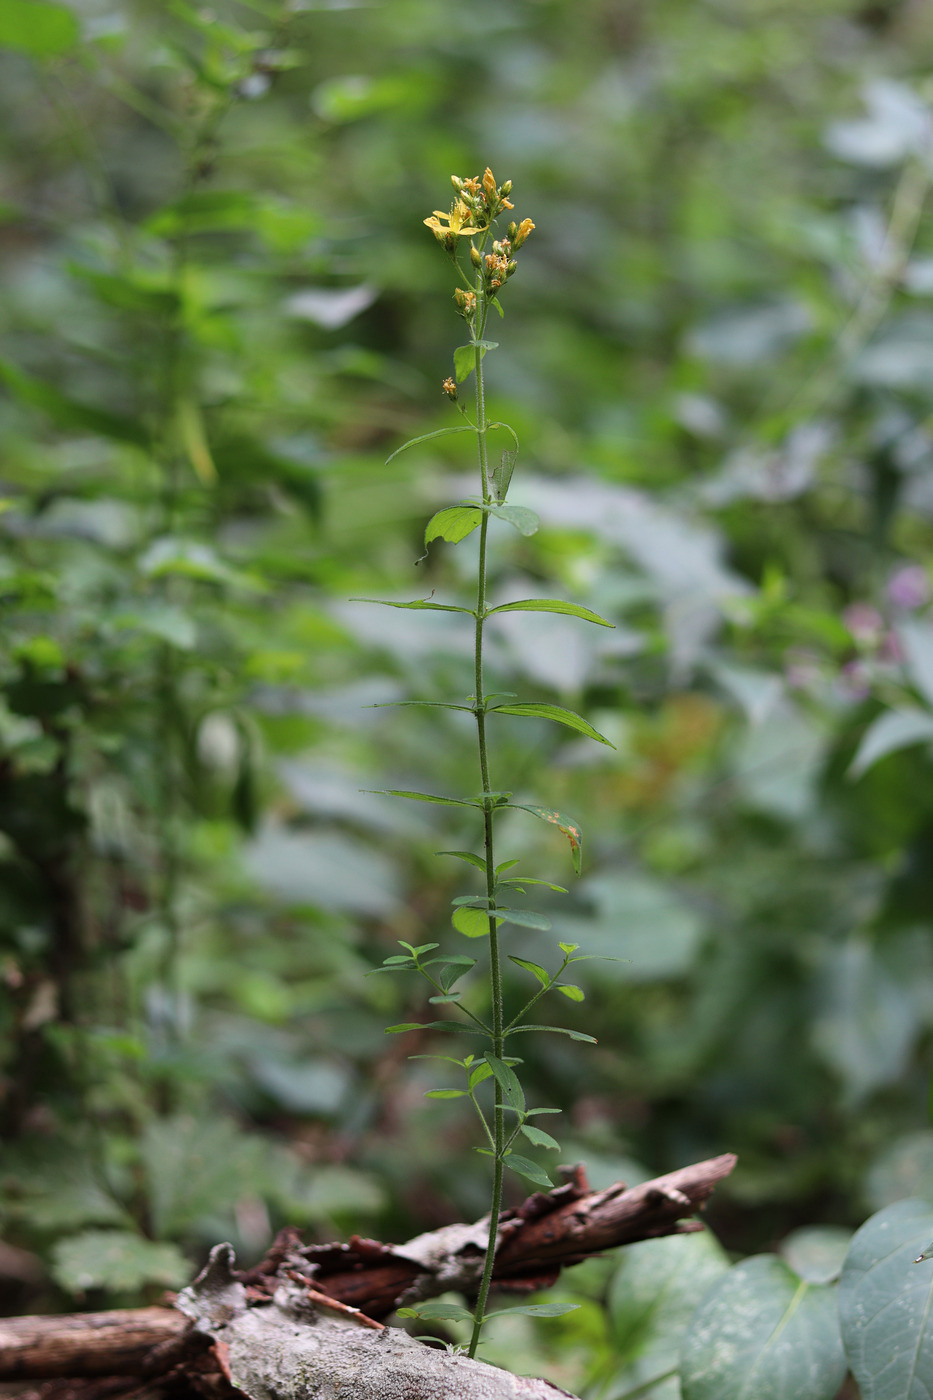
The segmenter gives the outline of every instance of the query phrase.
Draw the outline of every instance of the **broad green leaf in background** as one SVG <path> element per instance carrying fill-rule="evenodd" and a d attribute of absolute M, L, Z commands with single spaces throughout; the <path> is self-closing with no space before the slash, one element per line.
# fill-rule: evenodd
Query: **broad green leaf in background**
<path fill-rule="evenodd" d="M 18 400 L 45 413 L 58 426 L 64 429 L 79 430 L 141 447 L 148 446 L 148 434 L 140 422 L 135 419 L 79 401 L 50 384 L 26 373 L 7 361 L 0 361 L 0 380 Z M 32 4 L 23 6 L 31 11 Z"/>
<path fill-rule="evenodd" d="M 0 0 L 0 47 L 6 46 L 39 58 L 51 57 L 64 52 L 73 47 L 79 38 L 78 22 L 72 10 L 67 5 L 51 3 L 47 0 Z"/>
<path fill-rule="evenodd" d="M 740 1263 L 716 1280 L 703 1296 L 687 1328 L 681 1354 L 681 1386 L 684 1400 L 778 1400 L 833 1400 L 846 1373 L 846 1363 L 840 1337 L 834 1287 L 806 1283 L 775 1255 L 756 1255 Z"/>
<path fill-rule="evenodd" d="M 854 779 L 861 777 L 872 765 L 893 752 L 922 743 L 933 743 L 933 714 L 917 709 L 906 707 L 885 712 L 871 724 L 863 737 L 849 770 L 850 776 Z"/>
<path fill-rule="evenodd" d="M 899 1137 L 886 1144 L 870 1168 L 866 1183 L 866 1192 L 870 1204 L 877 1209 L 911 1198 L 918 1198 L 933 1201 L 933 1130 L 926 1129 Z"/>
<path fill-rule="evenodd" d="M 839 1226 L 822 1225 L 800 1227 L 782 1240 L 779 1250 L 780 1255 L 799 1277 L 810 1283 L 827 1284 L 837 1280 L 840 1274 L 853 1236 L 851 1231 Z"/>
<path fill-rule="evenodd" d="M 642 1386 L 653 1386 L 646 1394 L 653 1400 L 680 1396 L 677 1380 L 671 1374 L 686 1327 L 705 1289 L 729 1267 L 727 1256 L 711 1231 L 638 1242 L 622 1251 L 606 1300 L 615 1363 L 613 1374 L 607 1385 L 608 1395 L 624 1395 Z"/>
<path fill-rule="evenodd" d="M 518 611 L 563 614 L 576 617 L 603 626 L 613 628 L 615 625 L 591 610 L 576 604 L 559 600 L 533 598 L 499 605 L 490 609 L 488 615 L 497 613 Z"/>
<path fill-rule="evenodd" d="M 80 1295 L 91 1289 L 103 1289 L 115 1293 L 132 1292 L 150 1283 L 176 1289 L 189 1281 L 194 1271 L 192 1264 L 174 1244 L 152 1241 L 130 1231 L 108 1230 L 90 1230 L 56 1243 L 53 1252 L 52 1275 L 57 1283 L 71 1295 Z"/>
<path fill-rule="evenodd" d="M 519 716 L 546 718 L 582 733 L 591 738 L 612 748 L 616 747 L 582 717 L 565 707 L 544 703 L 532 702 L 494 706 L 490 712 Z"/>
<path fill-rule="evenodd" d="M 933 1238 L 933 1205 L 915 1199 L 894 1203 L 870 1218 L 854 1235 L 839 1282 L 839 1317 L 847 1355 L 863 1400 L 927 1400 L 933 1390 L 933 1261 L 915 1262 Z"/>
<path fill-rule="evenodd" d="M 476 529 L 482 519 L 482 510 L 475 506 L 456 506 L 442 509 L 431 518 L 425 530 L 424 540 L 426 545 L 436 538 L 440 538 L 450 543 L 456 543 L 465 538 Z"/>

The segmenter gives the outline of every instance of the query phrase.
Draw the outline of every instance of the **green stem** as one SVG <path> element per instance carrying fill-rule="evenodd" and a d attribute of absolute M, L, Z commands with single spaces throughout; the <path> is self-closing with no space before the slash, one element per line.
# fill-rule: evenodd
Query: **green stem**
<path fill-rule="evenodd" d="M 484 512 L 480 528 L 474 654 L 475 712 L 484 808 L 484 854 L 488 911 L 493 1054 L 501 1060 L 504 1047 L 504 1015 L 501 968 L 497 921 L 494 916 L 496 879 L 493 832 L 493 799 L 486 795 L 491 791 L 486 731 L 486 713 L 483 668 L 483 631 L 486 613 L 486 576 L 489 515 Z M 477 1297 L 469 1356 L 474 1357 L 479 1343 L 492 1274 L 501 1204 L 505 1142 L 504 1106 L 501 1086 L 496 1079 L 494 1086 L 494 1140 L 495 1150 L 489 1233 L 482 1277 Z M 482 351 L 478 348 L 475 352 L 475 384 L 477 437 L 483 504 L 490 504 L 486 434 L 487 429 L 482 358 Z M 477 321 L 481 328 L 485 322 L 482 276 L 479 272 L 476 283 Z"/>

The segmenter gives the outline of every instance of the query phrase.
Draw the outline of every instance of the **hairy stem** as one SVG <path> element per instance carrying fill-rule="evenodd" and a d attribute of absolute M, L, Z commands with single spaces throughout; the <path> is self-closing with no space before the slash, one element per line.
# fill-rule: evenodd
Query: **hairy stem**
<path fill-rule="evenodd" d="M 501 1060 L 504 1047 L 504 1015 L 498 925 L 494 912 L 496 879 L 493 828 L 493 798 L 488 795 L 491 791 L 486 731 L 486 705 L 483 670 L 483 633 L 486 611 L 486 575 L 489 514 L 484 512 L 480 528 L 476 605 L 474 660 L 475 680 L 475 711 L 484 813 L 484 858 L 488 914 L 493 1054 Z M 489 1234 L 482 1278 L 477 1298 L 469 1354 L 474 1358 L 480 1339 L 493 1267 L 501 1202 L 505 1140 L 504 1108 L 501 1084 L 494 1080 L 494 1129 L 495 1151 Z M 483 504 L 490 504 L 482 350 L 475 349 L 475 387 L 477 439 Z M 477 321 L 481 330 L 486 316 L 481 272 L 476 278 Z"/>

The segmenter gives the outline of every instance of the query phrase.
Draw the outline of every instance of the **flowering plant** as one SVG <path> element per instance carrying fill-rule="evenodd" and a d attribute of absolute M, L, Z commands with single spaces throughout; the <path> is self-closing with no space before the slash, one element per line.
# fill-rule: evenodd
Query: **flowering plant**
<path fill-rule="evenodd" d="M 465 613 L 474 618 L 474 693 L 462 701 L 411 701 L 474 715 L 481 791 L 465 798 L 392 789 L 392 796 L 474 810 L 481 825 L 481 851 L 457 850 L 438 852 L 480 872 L 481 888 L 454 897 L 452 925 L 466 939 L 485 940 L 488 952 L 485 1008 L 471 979 L 477 958 L 440 953 L 437 942 L 418 947 L 401 942 L 403 952 L 387 958 L 379 971 L 417 971 L 431 987 L 430 1003 L 445 1008 L 458 1019 L 390 1026 L 391 1032 L 465 1030 L 481 1038 L 479 1051 L 460 1058 L 436 1056 L 460 1071 L 462 1084 L 430 1091 L 429 1097 L 467 1099 L 480 1120 L 482 1140 L 476 1150 L 491 1159 L 492 1175 L 488 1240 L 477 1270 L 477 1298 L 473 1310 L 442 1303 L 401 1310 L 412 1317 L 472 1320 L 469 1355 L 477 1351 L 486 1314 L 506 1169 L 544 1188 L 553 1184 L 542 1166 L 514 1150 L 521 1136 L 536 1148 L 556 1151 L 560 1144 L 532 1121 L 557 1109 L 527 1106 L 518 1071 L 521 1061 L 507 1043 L 518 1033 L 552 1031 L 586 1041 L 594 1039 L 578 1031 L 529 1023 L 528 1014 L 546 994 L 555 991 L 576 1002 L 584 999 L 583 989 L 563 979 L 568 967 L 583 959 L 574 943 L 560 942 L 557 970 L 509 953 L 509 960 L 532 979 L 535 986 L 517 1009 L 507 1009 L 503 990 L 502 933 L 512 927 L 544 931 L 551 925 L 543 913 L 511 903 L 531 885 L 566 894 L 559 884 L 514 873 L 517 860 L 496 861 L 494 820 L 504 809 L 520 810 L 556 826 L 568 839 L 576 873 L 581 869 L 582 834 L 578 823 L 553 808 L 513 799 L 513 793 L 492 787 L 486 726 L 494 715 L 547 718 L 605 744 L 609 743 L 586 719 L 565 707 L 487 692 L 484 673 L 484 628 L 490 616 L 510 611 L 558 613 L 610 628 L 613 624 L 585 607 L 561 600 L 532 598 L 490 606 L 487 589 L 487 543 L 491 521 L 503 522 L 527 536 L 538 529 L 533 511 L 506 502 L 520 446 L 511 426 L 487 419 L 483 357 L 498 344 L 483 338 L 491 308 L 503 315 L 498 296 L 518 267 L 514 257 L 536 226 L 528 217 L 498 233 L 497 220 L 511 208 L 511 180 L 498 186 L 489 167 L 481 178 L 451 177 L 456 196 L 448 214 L 438 210 L 424 220 L 456 268 L 455 308 L 468 327 L 469 341 L 454 351 L 454 374 L 443 381 L 442 390 L 458 407 L 466 422 L 415 438 L 391 455 L 448 433 L 471 432 L 477 441 L 480 494 L 434 513 L 425 530 L 425 546 L 438 539 L 454 545 L 477 532 L 478 542 L 475 601 L 471 607 L 420 600 L 386 606 Z M 490 462 L 488 439 L 494 430 L 507 433 L 508 443 L 495 467 Z M 507 1311 L 551 1315 L 569 1310 L 565 1304 L 541 1304 Z M 472 416 L 460 401 L 460 387 L 474 377 L 474 410 Z M 469 270 L 460 262 L 463 247 L 469 247 Z"/>

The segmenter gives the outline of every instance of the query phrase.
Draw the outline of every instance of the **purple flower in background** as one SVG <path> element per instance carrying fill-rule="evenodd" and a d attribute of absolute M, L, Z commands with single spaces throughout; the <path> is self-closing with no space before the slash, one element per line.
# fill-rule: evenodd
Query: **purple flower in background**
<path fill-rule="evenodd" d="M 863 602 L 855 602 L 844 609 L 842 616 L 842 621 L 856 642 L 863 647 L 876 647 L 883 637 L 885 630 L 884 620 L 879 611 L 870 604 Z"/>
<path fill-rule="evenodd" d="M 931 592 L 930 580 L 924 567 L 920 565 L 906 565 L 893 572 L 888 581 L 887 588 L 888 597 L 896 607 L 907 610 L 914 610 L 921 607 L 930 600 Z"/>
<path fill-rule="evenodd" d="M 785 675 L 788 686 L 792 689 L 804 691 L 817 691 L 823 678 L 823 666 L 820 656 L 808 649 L 788 649 L 785 655 Z"/>
<path fill-rule="evenodd" d="M 848 662 L 841 668 L 836 680 L 836 685 L 838 692 L 843 699 L 850 701 L 859 701 L 865 699 L 871 692 L 871 674 L 869 668 L 864 661 L 856 659 Z"/>

